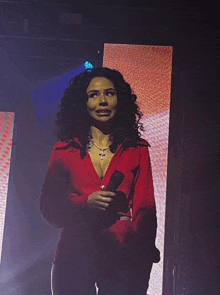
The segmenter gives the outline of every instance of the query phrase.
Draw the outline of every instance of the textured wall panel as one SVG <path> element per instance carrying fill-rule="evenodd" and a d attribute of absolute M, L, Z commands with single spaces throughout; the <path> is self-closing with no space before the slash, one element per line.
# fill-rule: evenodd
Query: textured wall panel
<path fill-rule="evenodd" d="M 150 295 L 162 295 L 163 264 L 164 242 L 165 212 L 166 194 L 167 165 L 168 141 L 171 82 L 172 58 L 172 47 L 166 46 L 127 45 L 117 44 L 105 44 L 104 51 L 104 58 L 103 65 L 110 68 L 118 70 L 122 73 L 125 79 L 131 86 L 138 98 L 138 103 L 143 114 L 143 122 L 145 130 L 142 136 L 151 144 L 150 152 L 152 164 L 157 209 L 158 227 L 156 243 L 161 252 L 161 262 L 153 265 L 148 293 Z"/>
<path fill-rule="evenodd" d="M 5 216 L 7 196 L 8 188 L 9 172 L 11 157 L 12 139 L 13 131 L 14 117 L 14 113 L 6 112 L 0 112 L 0 259 L 1 261 L 1 257 L 3 238 L 4 228 Z"/>

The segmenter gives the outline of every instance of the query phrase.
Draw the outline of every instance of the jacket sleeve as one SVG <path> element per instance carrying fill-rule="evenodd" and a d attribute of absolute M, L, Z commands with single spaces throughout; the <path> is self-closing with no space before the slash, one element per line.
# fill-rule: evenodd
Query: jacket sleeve
<path fill-rule="evenodd" d="M 156 209 L 154 195 L 153 182 L 152 175 L 151 166 L 148 148 L 146 145 L 139 145 L 139 168 L 136 175 L 134 183 L 132 203 L 132 220 L 119 220 L 112 226 L 108 230 L 108 234 L 116 240 L 118 244 L 125 245 L 136 245 L 141 244 L 145 247 L 155 248 L 155 240 L 157 224 L 156 215 Z"/>
<path fill-rule="evenodd" d="M 70 172 L 68 168 L 64 162 L 64 157 L 65 151 L 57 149 L 57 144 L 53 150 L 49 163 L 45 179 L 42 187 L 40 201 L 40 209 L 42 217 L 48 222 L 51 226 L 60 228 L 65 227 L 69 227 L 73 226 L 77 222 L 79 222 L 81 206 L 84 206 L 87 202 L 87 196 L 82 195 L 78 195 L 74 193 L 70 192 Z"/>

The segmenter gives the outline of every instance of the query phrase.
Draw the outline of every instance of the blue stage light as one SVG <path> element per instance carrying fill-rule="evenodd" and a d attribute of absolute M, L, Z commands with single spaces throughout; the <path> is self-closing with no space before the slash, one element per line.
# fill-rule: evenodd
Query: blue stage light
<path fill-rule="evenodd" d="M 93 69 L 94 67 L 90 62 L 86 61 L 84 64 L 85 69 Z"/>

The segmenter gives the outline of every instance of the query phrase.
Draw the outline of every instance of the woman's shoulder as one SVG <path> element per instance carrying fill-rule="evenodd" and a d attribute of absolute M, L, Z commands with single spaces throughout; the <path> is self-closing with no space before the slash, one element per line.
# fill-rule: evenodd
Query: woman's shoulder
<path fill-rule="evenodd" d="M 124 144 L 123 142 L 124 147 L 128 147 L 130 146 L 135 147 L 144 146 L 142 147 L 146 146 L 144 147 L 150 147 L 150 146 L 149 142 L 142 138 L 140 138 L 136 140 L 130 139 L 125 139 Z"/>
<path fill-rule="evenodd" d="M 75 151 L 80 150 L 80 145 L 75 140 L 71 139 L 71 140 L 65 142 L 63 141 L 59 141 L 54 145 L 49 163 L 50 163 L 50 165 L 57 163 L 62 163 L 62 166 L 64 163 L 68 165 L 70 158 L 73 158 L 73 154 L 75 156 L 79 153 L 75 153 Z"/>
<path fill-rule="evenodd" d="M 137 145 L 141 146 L 145 146 L 150 147 L 150 145 L 148 141 L 142 138 L 141 138 L 137 141 Z"/>
<path fill-rule="evenodd" d="M 73 148 L 78 148 L 78 150 L 81 146 L 81 145 L 78 139 L 76 138 L 72 138 L 74 139 L 71 139 L 67 141 L 59 141 L 55 144 L 53 149 L 54 151 L 65 150 L 72 147 Z"/>

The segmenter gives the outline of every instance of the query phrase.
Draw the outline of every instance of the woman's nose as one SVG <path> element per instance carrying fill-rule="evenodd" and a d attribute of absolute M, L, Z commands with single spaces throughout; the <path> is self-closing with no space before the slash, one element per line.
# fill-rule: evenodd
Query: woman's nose
<path fill-rule="evenodd" d="M 106 97 L 104 93 L 102 93 L 101 95 L 100 93 L 100 98 L 99 103 L 102 103 L 100 104 L 105 103 L 106 105 L 107 101 Z"/>

